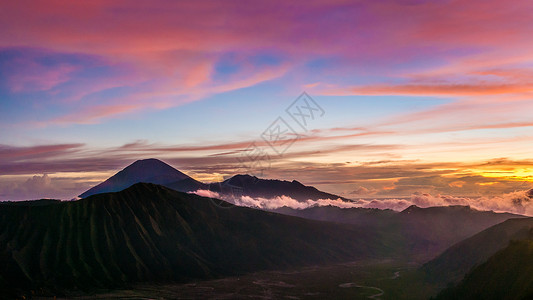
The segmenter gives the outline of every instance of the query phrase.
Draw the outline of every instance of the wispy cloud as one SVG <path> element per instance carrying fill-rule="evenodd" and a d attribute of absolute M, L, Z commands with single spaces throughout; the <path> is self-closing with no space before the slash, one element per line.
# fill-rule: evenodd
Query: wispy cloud
<path fill-rule="evenodd" d="M 366 208 L 389 209 L 397 211 L 401 211 L 412 205 L 424 208 L 439 206 L 451 206 L 456 205 L 469 206 L 474 209 L 485 211 L 506 212 L 524 215 L 533 216 L 533 200 L 531 194 L 531 190 L 526 190 L 504 194 L 500 196 L 484 197 L 463 197 L 440 195 L 433 196 L 427 193 L 417 193 L 405 198 L 377 199 L 366 198 L 358 199 L 351 202 L 345 201 L 341 199 L 324 199 L 299 201 L 284 195 L 277 196 L 273 198 L 251 197 L 246 195 L 240 196 L 226 195 L 207 190 L 198 190 L 192 193 L 205 197 L 215 198 L 224 200 L 239 206 L 250 207 L 267 210 L 273 210 L 284 207 L 295 209 L 305 209 L 313 207 L 317 207 L 330 206 L 342 208 Z"/>
<path fill-rule="evenodd" d="M 529 160 L 515 160 L 503 158 L 486 161 L 468 162 L 427 162 L 392 158 L 388 160 L 368 160 L 345 162 L 313 162 L 315 158 L 335 157 L 345 153 L 360 153 L 359 158 L 365 157 L 369 151 L 373 154 L 378 153 L 382 158 L 384 152 L 398 150 L 397 145 L 380 145 L 353 144 L 325 146 L 320 150 L 295 149 L 282 156 L 271 156 L 271 168 L 265 170 L 264 177 L 289 180 L 295 179 L 309 185 L 350 198 L 374 196 L 379 197 L 389 197 L 406 196 L 418 192 L 437 194 L 480 196 L 498 193 L 506 193 L 529 187 L 533 175 L 528 170 L 533 167 L 533 162 Z M 116 147 L 110 147 L 97 150 L 88 148 L 81 144 L 64 144 L 27 147 L 16 147 L 4 146 L 0 147 L 0 168 L 5 179 L 26 179 L 36 175 L 42 176 L 47 173 L 53 180 L 60 173 L 84 174 L 94 172 L 105 172 L 108 176 L 140 158 L 158 157 L 194 177 L 211 178 L 217 174 L 229 176 L 248 172 L 237 159 L 247 143 L 214 144 L 210 146 L 191 145 L 186 146 L 154 144 L 140 141 Z M 222 150 L 228 153 L 221 155 L 207 155 L 211 153 L 218 153 Z M 86 178 L 84 182 L 94 182 L 95 178 Z"/>
<path fill-rule="evenodd" d="M 385 84 L 381 82 L 369 85 L 350 86 L 325 92 L 330 94 L 459 95 L 490 95 L 530 91 L 529 84 L 517 81 L 517 73 L 511 78 L 508 73 L 519 63 L 531 61 L 531 45 L 526 37 L 533 27 L 529 14 L 532 5 L 527 1 L 515 1 L 512 7 L 495 1 L 408 3 L 393 1 L 346 3 L 342 1 L 313 1 L 297 8 L 281 2 L 262 2 L 251 7 L 232 2 L 202 4 L 161 2 L 156 10 L 152 5 L 98 2 L 84 3 L 59 1 L 56 5 L 39 1 L 30 3 L 33 9 L 30 13 L 23 2 L 5 4 L 0 24 L 0 47 L 7 49 L 18 47 L 37 47 L 53 53 L 79 53 L 98 58 L 115 75 L 106 82 L 120 81 L 122 86 L 136 86 L 136 101 L 129 95 L 117 96 L 105 110 L 99 100 L 94 102 L 95 108 L 81 107 L 48 122 L 98 122 L 102 119 L 146 108 L 169 107 L 200 99 L 208 95 L 238 89 L 283 76 L 289 71 L 304 71 L 298 66 L 322 58 L 336 57 L 328 67 L 343 70 L 365 68 L 367 63 L 373 64 L 372 74 L 378 74 L 388 70 L 391 78 L 429 74 L 473 74 L 506 77 L 504 82 L 478 82 Z M 73 71 L 84 71 L 88 67 L 62 62 L 51 64 L 35 64 L 35 60 L 26 60 L 10 75 L 11 89 L 17 92 L 33 89 L 47 90 L 61 83 L 79 83 L 80 76 L 70 76 Z M 217 63 L 225 60 L 228 55 L 236 56 L 237 73 L 225 76 L 230 79 L 222 84 L 215 79 Z M 265 64 L 254 58 L 262 53 L 274 54 L 285 58 L 276 66 Z M 93 89 L 99 79 L 94 79 L 76 87 L 76 91 Z M 429 61 L 422 69 L 419 61 Z M 299 84 L 309 84 L 304 76 Z M 128 74 L 128 81 L 124 81 L 124 73 Z M 404 66 L 398 67 L 399 62 L 405 62 Z M 93 93 L 105 91 L 103 87 Z"/>
<path fill-rule="evenodd" d="M 13 161 L 27 159 L 36 159 L 57 157 L 59 156 L 78 151 L 85 144 L 58 144 L 44 145 L 21 147 L 5 145 L 0 145 L 0 161 Z"/>
<path fill-rule="evenodd" d="M 383 85 L 359 86 L 337 89 L 332 88 L 324 90 L 321 94 L 328 95 L 404 95 L 427 96 L 441 96 L 445 97 L 456 96 L 488 96 L 505 94 L 528 93 L 533 91 L 533 89 L 530 83 L 515 83 L 503 84 L 499 83 L 489 84 L 485 83 L 475 84 L 449 84 L 444 83 L 440 84 L 416 84 L 394 85 Z"/>

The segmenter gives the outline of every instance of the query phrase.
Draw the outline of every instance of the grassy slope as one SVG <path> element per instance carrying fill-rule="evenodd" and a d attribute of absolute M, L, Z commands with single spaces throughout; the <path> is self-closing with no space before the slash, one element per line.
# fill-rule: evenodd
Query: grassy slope
<path fill-rule="evenodd" d="M 386 232 L 399 235 L 403 241 L 403 248 L 408 250 L 411 255 L 411 259 L 420 262 L 427 262 L 454 244 L 472 236 L 485 229 L 511 218 L 516 218 L 522 216 L 506 213 L 496 213 L 488 211 L 478 211 L 465 206 L 456 206 L 421 208 L 412 206 L 399 213 L 389 210 L 385 210 L 358 208 L 347 208 L 343 209 L 326 205 L 325 207 L 313 207 L 302 210 L 292 209 L 284 207 L 274 211 L 281 213 L 311 219 L 351 224 L 373 229 L 378 232 Z"/>
<path fill-rule="evenodd" d="M 128 283 L 144 281 L 185 281 L 195 278 L 208 278 L 259 270 L 354 259 L 358 258 L 387 256 L 393 252 L 393 242 L 388 247 L 379 240 L 383 237 L 362 228 L 346 225 L 313 221 L 240 207 L 222 208 L 206 198 L 182 193 L 152 184 L 137 184 L 121 192 L 95 195 L 79 201 L 37 206 L 27 205 L 1 205 L 0 210 L 0 277 L 7 291 L 45 288 L 50 290 L 77 289 L 86 290 L 122 286 Z"/>
<path fill-rule="evenodd" d="M 463 280 L 455 287 L 446 289 L 440 293 L 436 299 L 533 299 L 533 240 L 511 241 L 508 247 L 500 251 L 467 274 Z"/>
<path fill-rule="evenodd" d="M 481 264 L 498 251 L 506 247 L 511 240 L 522 239 L 527 238 L 533 225 L 533 218 L 525 218 L 521 219 L 511 219 L 487 229 L 461 242 L 456 244 L 434 259 L 423 266 L 422 271 L 426 273 L 429 281 L 445 285 L 449 283 L 455 283 L 462 279 L 465 274 L 475 266 Z"/>

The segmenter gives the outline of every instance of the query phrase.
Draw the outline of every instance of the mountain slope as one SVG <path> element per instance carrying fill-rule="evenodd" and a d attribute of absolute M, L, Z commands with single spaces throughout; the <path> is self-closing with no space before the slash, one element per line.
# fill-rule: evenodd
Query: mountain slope
<path fill-rule="evenodd" d="M 272 198 L 284 195 L 300 201 L 305 201 L 309 199 L 315 200 L 322 199 L 336 199 L 340 198 L 347 201 L 349 200 L 333 194 L 323 192 L 311 186 L 306 186 L 296 180 L 290 181 L 266 179 L 261 179 L 254 176 L 246 175 L 236 175 L 220 183 L 211 184 L 209 188 L 213 191 L 225 193 L 237 193 L 252 197 Z"/>
<path fill-rule="evenodd" d="M 310 199 L 316 200 L 321 199 L 336 199 L 340 198 L 349 202 L 349 200 L 336 195 L 320 191 L 312 186 L 306 186 L 296 181 L 288 181 L 260 179 L 254 176 L 246 175 L 236 175 L 224 181 L 210 184 L 205 184 L 190 177 L 167 164 L 157 159 L 147 159 L 136 161 L 103 182 L 83 193 L 79 197 L 84 198 L 96 194 L 111 192 L 118 192 L 134 184 L 143 182 L 157 184 L 182 192 L 188 192 L 203 189 L 209 190 L 232 196 L 236 196 L 245 195 L 253 197 L 272 198 L 285 195 L 300 201 L 304 201 Z"/>
<path fill-rule="evenodd" d="M 508 245 L 511 240 L 518 240 L 528 238 L 530 231 L 533 227 L 533 218 L 523 218 L 519 219 L 510 219 L 502 223 L 491 227 L 467 239 L 456 244 L 434 259 L 423 266 L 421 270 L 426 274 L 429 281 L 444 285 L 448 283 L 455 283 L 462 279 L 465 274 L 475 266 L 481 264 L 494 254 Z"/>
<path fill-rule="evenodd" d="M 304 209 L 294 209 L 285 206 L 285 207 L 278 208 L 271 211 L 287 215 L 296 216 L 308 219 L 333 222 L 351 224 L 370 226 L 377 224 L 384 224 L 389 222 L 399 213 L 395 211 L 387 209 L 386 210 L 366 208 L 343 208 L 335 206 L 315 206 Z"/>
<path fill-rule="evenodd" d="M 80 195 L 81 199 L 96 194 L 110 192 L 117 192 L 129 187 L 134 184 L 142 182 L 164 185 L 182 191 L 188 191 L 196 189 L 203 184 L 195 180 L 165 163 L 156 159 L 146 159 L 136 161 L 103 182 L 85 192 Z"/>
<path fill-rule="evenodd" d="M 391 255 L 394 250 L 382 242 L 376 234 L 366 229 L 347 225 L 313 221 L 241 207 L 221 208 L 207 198 L 178 192 L 161 186 L 150 184 L 136 184 L 126 190 L 116 193 L 99 194 L 77 201 L 38 206 L 26 205 L 0 205 L 0 278 L 3 278 L 4 288 L 12 291 L 16 288 L 21 290 L 45 288 L 53 290 L 76 289 L 88 290 L 98 287 L 117 287 L 131 282 L 177 280 L 185 281 L 194 278 L 206 278 L 267 269 Z"/>
<path fill-rule="evenodd" d="M 505 221 L 511 218 L 523 218 L 523 216 L 509 213 L 497 213 L 490 211 L 480 211 L 473 209 L 468 206 L 448 206 L 421 208 L 413 205 L 407 208 L 398 214 L 395 222 L 395 226 L 401 229 L 407 239 L 413 242 L 411 247 L 428 253 L 434 253 L 428 257 L 432 258 L 437 254 L 445 250 L 452 245 L 472 236 L 490 227 Z"/>
<path fill-rule="evenodd" d="M 448 288 L 439 293 L 436 299 L 484 299 L 488 300 L 513 299 L 533 299 L 533 240 L 528 239 L 526 240 L 512 241 L 508 246 L 491 257 L 484 263 L 475 268 L 465 276 L 465 277 L 457 286 Z"/>
<path fill-rule="evenodd" d="M 285 207 L 274 210 L 279 213 L 311 219 L 358 225 L 380 231 L 386 231 L 401 236 L 406 249 L 410 249 L 413 259 L 424 262 L 434 257 L 454 244 L 463 240 L 487 228 L 511 218 L 518 218 L 523 216 L 506 213 L 496 213 L 489 211 L 478 211 L 466 206 L 452 206 L 423 208 L 412 206 L 401 212 L 386 210 L 359 208 L 342 208 L 330 206 L 323 206 L 304 209 L 293 209 Z"/>

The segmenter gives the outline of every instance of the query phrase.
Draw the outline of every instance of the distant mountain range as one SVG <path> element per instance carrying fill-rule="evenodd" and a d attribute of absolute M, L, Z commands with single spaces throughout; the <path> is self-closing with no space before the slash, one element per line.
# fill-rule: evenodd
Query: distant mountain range
<path fill-rule="evenodd" d="M 287 196 L 299 201 L 326 199 L 341 199 L 345 201 L 351 201 L 351 200 L 329 193 L 321 191 L 311 186 L 306 186 L 296 180 L 290 181 L 267 179 L 261 179 L 254 176 L 246 175 L 236 175 L 220 183 L 214 183 L 209 185 L 210 190 L 224 193 L 222 194 L 230 193 L 237 196 L 240 195 L 244 195 L 252 197 L 259 197 L 269 199 L 282 195 Z"/>
<path fill-rule="evenodd" d="M 313 187 L 304 185 L 297 181 L 289 181 L 260 179 L 254 176 L 246 175 L 236 175 L 224 181 L 209 184 L 200 182 L 194 179 L 165 163 L 157 159 L 145 159 L 136 161 L 108 179 L 94 187 L 83 193 L 79 197 L 84 198 L 96 194 L 110 192 L 118 192 L 134 184 L 142 182 L 162 185 L 175 190 L 183 192 L 191 192 L 201 189 L 213 191 L 224 195 L 239 196 L 243 195 L 252 197 L 273 198 L 277 196 L 287 196 L 300 201 L 324 199 L 342 199 L 346 201 L 351 201 L 337 195 L 320 191 Z"/>
<path fill-rule="evenodd" d="M 388 210 L 361 208 L 341 208 L 333 206 L 324 206 L 322 207 L 312 207 L 305 209 L 295 209 L 284 207 L 274 210 L 279 213 L 311 219 L 364 226 L 378 231 L 395 232 L 399 234 L 406 248 L 411 249 L 410 253 L 414 255 L 411 259 L 422 262 L 432 258 L 454 244 L 487 228 L 500 223 L 511 218 L 520 218 L 524 216 L 507 213 L 497 213 L 489 211 L 479 211 L 466 206 L 451 206 L 422 208 L 415 206 L 411 206 L 400 212 Z"/>

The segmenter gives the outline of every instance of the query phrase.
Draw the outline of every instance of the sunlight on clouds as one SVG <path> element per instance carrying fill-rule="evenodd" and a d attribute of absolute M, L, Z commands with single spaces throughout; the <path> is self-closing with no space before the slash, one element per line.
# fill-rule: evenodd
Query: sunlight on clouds
<path fill-rule="evenodd" d="M 533 182 L 533 170 L 532 168 L 516 166 L 516 167 L 511 168 L 493 169 L 473 170 L 473 172 L 487 178 L 501 178 L 506 180 L 519 181 L 524 181 Z M 498 183 L 497 181 L 492 183 L 484 183 L 479 185 L 486 185 Z"/>
<path fill-rule="evenodd" d="M 420 207 L 447 206 L 457 205 L 468 206 L 478 210 L 501 212 L 507 212 L 531 216 L 533 216 L 533 190 L 526 190 L 504 194 L 499 196 L 483 197 L 462 197 L 442 195 L 433 195 L 426 193 L 415 193 L 408 198 L 372 199 L 368 199 L 362 198 L 351 201 L 345 201 L 341 199 L 324 199 L 300 201 L 284 195 L 278 196 L 271 198 L 253 197 L 245 195 L 238 196 L 222 194 L 207 190 L 198 190 L 194 192 L 190 192 L 200 196 L 221 199 L 236 205 L 267 210 L 274 210 L 284 207 L 288 207 L 294 209 L 304 209 L 312 207 L 332 206 L 342 208 L 367 208 L 390 209 L 397 211 L 401 211 L 412 205 Z"/>

